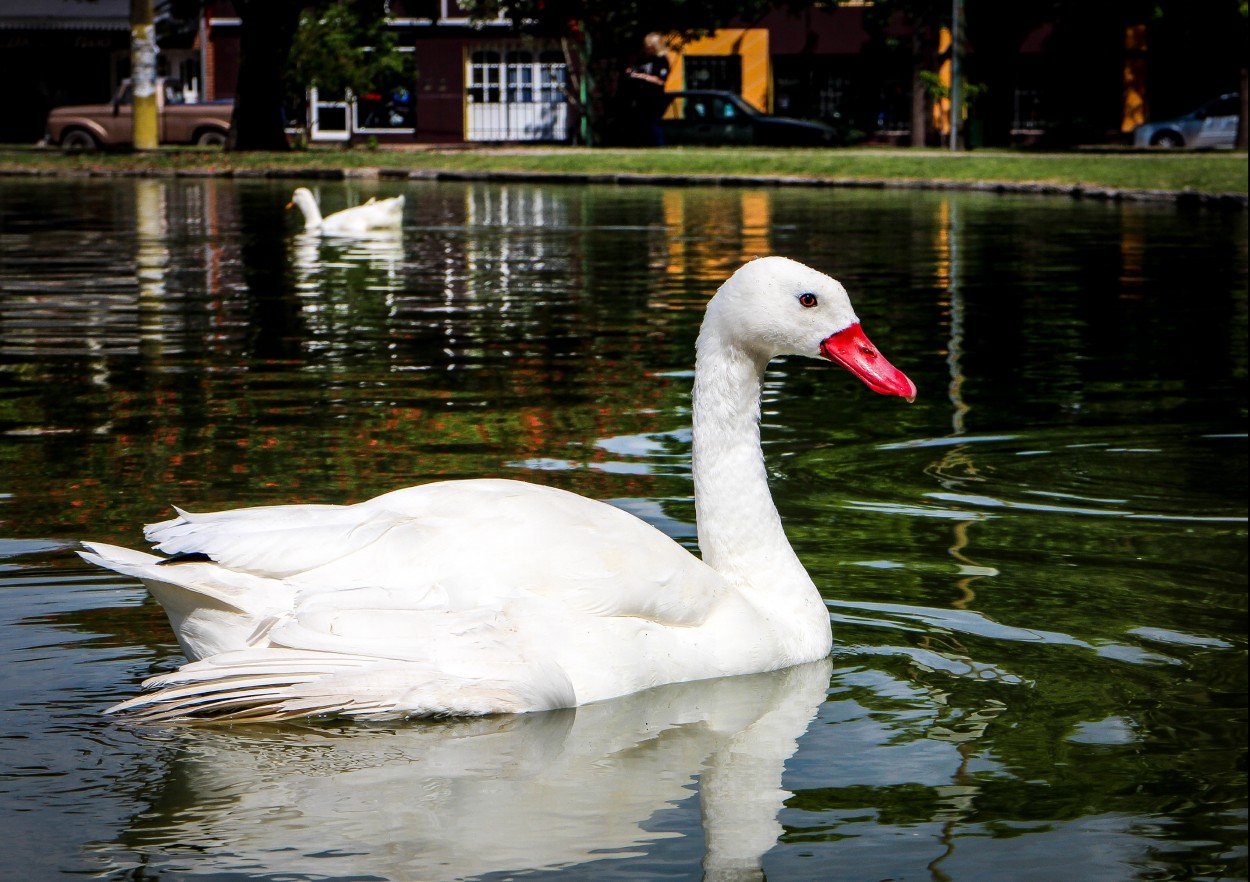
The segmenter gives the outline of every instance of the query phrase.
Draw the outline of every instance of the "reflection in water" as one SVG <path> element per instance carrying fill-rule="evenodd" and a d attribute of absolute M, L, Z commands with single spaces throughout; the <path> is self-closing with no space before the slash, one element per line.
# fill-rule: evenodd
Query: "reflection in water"
<path fill-rule="evenodd" d="M 959 282 L 958 211 L 956 204 L 949 200 L 944 200 L 939 205 L 939 215 L 936 231 L 937 240 L 936 250 L 939 284 L 946 289 L 948 299 L 946 305 L 948 311 L 949 335 L 946 360 L 950 374 L 948 396 L 952 406 L 952 432 L 957 435 L 963 433 L 968 406 L 964 399 L 962 389 L 964 378 L 961 362 L 964 330 L 964 304 Z"/>
<path fill-rule="evenodd" d="M 355 323 L 351 301 L 358 296 L 377 297 L 390 310 L 403 280 L 401 272 L 404 255 L 403 234 L 399 229 L 381 229 L 359 234 L 348 238 L 325 236 L 316 231 L 299 233 L 292 237 L 291 247 L 292 283 L 306 317 L 309 332 L 324 340 L 351 335 Z"/>
<path fill-rule="evenodd" d="M 402 232 L 398 230 L 377 230 L 344 239 L 301 232 L 292 237 L 292 264 L 295 271 L 295 288 L 307 292 L 312 292 L 324 288 L 328 289 L 343 278 L 336 278 L 334 273 L 345 271 L 356 265 L 364 266 L 376 273 L 379 278 L 370 282 L 386 290 L 393 290 L 399 282 L 399 270 L 404 256 Z"/>
<path fill-rule="evenodd" d="M 778 672 L 671 686 L 567 711 L 410 724 L 394 728 L 186 728 L 174 730 L 175 751 L 162 791 L 122 836 L 127 846 L 152 857 L 151 871 L 191 849 L 200 857 L 194 876 L 263 867 L 287 875 L 356 877 L 361 873 L 392 879 L 459 879 L 631 857 L 666 834 L 663 817 L 698 788 L 705 850 L 702 862 L 706 880 L 762 878 L 761 859 L 783 833 L 776 817 L 790 794 L 781 787 L 783 767 L 826 696 L 832 664 L 826 660 Z"/>
<path fill-rule="evenodd" d="M 170 258 L 167 245 L 168 233 L 166 226 L 165 188 L 155 180 L 143 180 L 136 183 L 136 273 L 138 284 L 140 346 L 147 358 L 158 359 L 163 341 L 162 326 L 162 314 L 165 308 L 166 276 Z"/>
<path fill-rule="evenodd" d="M 717 285 L 747 261 L 779 252 L 773 241 L 773 218 L 771 194 L 766 190 L 745 190 L 738 192 L 730 199 L 708 199 L 705 194 L 680 188 L 665 191 L 663 197 L 663 224 L 670 233 L 660 261 L 666 272 L 674 276 L 687 277 Z"/>
<path fill-rule="evenodd" d="M 948 199 L 939 203 L 936 250 L 939 283 L 946 289 L 949 329 L 946 360 L 950 376 L 947 393 L 952 407 L 951 427 L 953 436 L 964 435 L 968 407 L 963 395 L 964 376 L 961 363 L 964 331 L 964 300 L 959 285 L 959 226 L 957 205 Z M 960 520 L 952 525 L 953 541 L 947 552 L 958 562 L 962 574 L 955 587 L 959 595 L 951 602 L 956 608 L 965 609 L 977 599 L 972 584 L 982 576 L 999 574 L 994 569 L 981 566 L 965 554 L 970 542 L 969 533 L 975 520 Z M 969 450 L 962 445 L 951 447 L 933 469 L 943 472 L 959 471 L 966 475 L 975 476 L 976 468 Z"/>
<path fill-rule="evenodd" d="M 727 829 L 754 861 L 762 849 L 771 882 L 908 878 L 970 882 L 1245 877 L 1246 215 L 1149 205 L 942 192 L 411 183 L 403 240 L 308 243 L 284 209 L 288 182 L 109 178 L 0 182 L 0 652 L 17 675 L 3 679 L 0 797 L 0 878 L 113 874 L 253 878 L 299 864 L 312 876 L 452 875 L 407 854 L 409 838 L 478 872 L 505 865 L 547 880 L 697 878 L 705 839 Z M 611 500 L 693 547 L 688 416 L 692 344 L 710 290 L 743 260 L 767 251 L 797 256 L 846 283 L 859 314 L 921 388 L 908 409 L 852 394 L 836 370 L 770 370 L 762 430 L 778 506 L 797 551 L 829 602 L 836 637 L 834 690 L 776 785 L 777 751 L 759 798 L 733 823 L 699 818 L 696 802 L 719 806 L 717 779 L 754 780 L 719 759 L 752 730 L 721 723 L 674 724 L 691 706 L 674 698 L 650 739 L 622 704 L 624 747 L 589 710 L 521 721 L 390 729 L 176 730 L 118 726 L 99 712 L 181 661 L 162 615 L 136 583 L 90 572 L 68 550 L 84 535 L 127 544 L 172 501 L 210 509 L 305 501 L 347 502 L 440 477 L 511 475 Z M 799 733 L 820 695 L 783 697 L 776 683 L 741 701 L 742 725 L 793 708 Z M 330 201 L 364 202 L 378 182 L 321 185 Z M 559 831 L 563 802 L 575 831 L 605 824 L 583 847 L 526 819 Z M 354 859 L 309 831 L 316 823 L 359 844 Z M 397 807 L 404 830 L 364 803 L 370 788 Z M 528 828 L 535 859 L 507 858 Z M 442 816 L 461 824 L 434 843 Z"/>

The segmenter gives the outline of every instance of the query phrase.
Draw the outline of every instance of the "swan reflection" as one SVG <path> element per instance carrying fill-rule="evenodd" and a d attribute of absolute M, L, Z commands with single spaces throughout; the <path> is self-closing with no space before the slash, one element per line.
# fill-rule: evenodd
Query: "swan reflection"
<path fill-rule="evenodd" d="M 319 287 L 328 282 L 341 282 L 344 273 L 361 268 L 380 275 L 382 279 L 369 279 L 374 284 L 392 288 L 397 281 L 404 257 L 404 243 L 402 231 L 398 229 L 378 229 L 359 233 L 347 238 L 304 231 L 292 237 L 292 261 L 295 271 L 297 288 Z"/>
<path fill-rule="evenodd" d="M 661 813 L 676 811 L 698 781 L 705 878 L 762 878 L 761 859 L 783 831 L 776 817 L 789 793 L 781 788 L 783 766 L 825 700 L 832 664 L 826 659 L 777 672 L 674 685 L 575 709 L 523 715 L 409 723 L 394 727 L 177 728 L 169 731 L 176 746 L 162 793 L 123 836 L 126 844 L 145 854 L 148 868 L 173 860 L 186 876 L 248 870 L 327 877 L 365 874 L 388 879 L 460 879 L 643 855 L 660 839 L 678 836 Z"/>

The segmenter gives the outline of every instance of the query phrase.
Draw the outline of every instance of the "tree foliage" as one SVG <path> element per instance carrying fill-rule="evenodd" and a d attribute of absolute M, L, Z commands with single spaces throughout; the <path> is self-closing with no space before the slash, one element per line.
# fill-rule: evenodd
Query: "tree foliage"
<path fill-rule="evenodd" d="M 401 70 L 402 58 L 396 50 L 397 39 L 386 25 L 386 0 L 235 0 L 234 5 L 241 22 L 240 64 L 231 134 L 227 150 L 288 150 L 284 104 L 294 107 L 312 85 L 326 93 L 340 95 L 350 90 L 357 93 Z"/>
<path fill-rule="evenodd" d="M 357 95 L 403 72 L 405 59 L 397 50 L 399 36 L 387 24 L 384 3 L 368 0 L 345 2 L 338 0 L 320 0 L 303 10 L 291 50 L 288 70 L 290 85 L 301 90 L 314 86 L 324 93 L 342 94 L 350 91 Z"/>
<path fill-rule="evenodd" d="M 1247 4 L 1242 0 L 1215 0 L 1201 5 L 1185 0 L 1017 0 L 962 0 L 961 49 L 965 51 L 964 82 L 981 90 L 975 111 L 987 145 L 1010 144 L 1017 89 L 1029 81 L 1048 96 L 1045 121 L 1048 137 L 1057 147 L 1084 141 L 1099 142 L 1116 133 L 1122 117 L 1121 88 L 1124 72 L 1125 28 L 1143 24 L 1147 30 L 1147 90 L 1154 119 L 1189 111 L 1204 99 L 1235 89 L 1246 68 Z M 891 44 L 888 24 L 902 20 L 915 35 L 928 35 L 916 44 L 913 56 L 917 71 L 934 71 L 941 60 L 933 49 L 933 38 L 940 28 L 951 26 L 952 0 L 875 0 L 867 14 L 879 47 Z M 1021 45 L 1030 32 L 1044 25 L 1048 30 L 1042 56 L 1031 71 L 1022 69 Z"/>

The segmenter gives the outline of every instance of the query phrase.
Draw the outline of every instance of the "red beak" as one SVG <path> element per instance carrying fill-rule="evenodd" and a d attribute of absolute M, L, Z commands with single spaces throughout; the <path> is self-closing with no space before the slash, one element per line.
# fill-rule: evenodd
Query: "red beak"
<path fill-rule="evenodd" d="M 859 324 L 855 323 L 845 329 L 830 336 L 821 343 L 820 350 L 825 357 L 847 369 L 875 392 L 903 397 L 910 403 L 915 399 L 917 389 L 910 379 L 886 360 L 866 337 Z"/>

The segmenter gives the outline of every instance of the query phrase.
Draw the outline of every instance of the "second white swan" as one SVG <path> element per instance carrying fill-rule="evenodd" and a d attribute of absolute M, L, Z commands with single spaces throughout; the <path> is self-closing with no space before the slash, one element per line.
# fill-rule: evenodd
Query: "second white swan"
<path fill-rule="evenodd" d="M 85 559 L 142 580 L 163 606 L 190 664 L 145 683 L 148 692 L 110 709 L 153 719 L 192 717 L 276 719 L 328 713 L 360 718 L 524 712 L 579 705 L 659 685 L 776 669 L 821 658 L 832 649 L 828 608 L 788 542 L 770 494 L 759 436 L 759 403 L 765 366 L 777 355 L 798 355 L 833 360 L 878 392 L 913 400 L 916 387 L 866 339 L 842 284 L 786 257 L 754 259 L 731 276 L 709 302 L 697 344 L 693 401 L 693 471 L 700 560 L 658 530 L 620 509 L 567 492 L 512 480 L 486 479 L 441 482 L 403 489 L 354 505 L 288 505 L 178 515 L 148 528 L 146 535 L 166 557 L 88 542 Z"/>
<path fill-rule="evenodd" d="M 300 187 L 295 190 L 287 208 L 298 207 L 304 218 L 306 231 L 314 231 L 331 235 L 347 235 L 360 234 L 375 230 L 399 229 L 402 223 L 404 195 L 383 199 L 371 198 L 363 204 L 347 208 L 323 217 L 317 200 L 307 188 Z"/>

